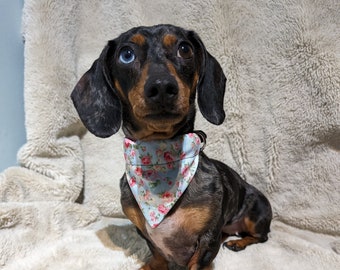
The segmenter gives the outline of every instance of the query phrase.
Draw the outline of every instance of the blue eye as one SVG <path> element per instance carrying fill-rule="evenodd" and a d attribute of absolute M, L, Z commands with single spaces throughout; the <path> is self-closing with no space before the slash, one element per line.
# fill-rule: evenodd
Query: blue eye
<path fill-rule="evenodd" d="M 129 47 L 124 47 L 120 52 L 119 57 L 119 61 L 124 64 L 128 64 L 133 62 L 135 59 L 135 54 L 133 50 Z"/>

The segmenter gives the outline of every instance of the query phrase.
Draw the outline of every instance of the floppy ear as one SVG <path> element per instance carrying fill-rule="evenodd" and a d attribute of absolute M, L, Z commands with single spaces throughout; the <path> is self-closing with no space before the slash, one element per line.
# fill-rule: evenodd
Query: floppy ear
<path fill-rule="evenodd" d="M 225 118 L 225 113 L 223 108 L 225 88 L 226 82 L 226 78 L 220 65 L 216 60 L 206 49 L 203 43 L 196 33 L 191 32 L 191 36 L 194 42 L 195 49 L 197 50 L 198 54 L 197 53 L 200 68 L 199 75 L 199 79 L 197 87 L 198 102 L 199 108 L 203 116 L 210 122 L 216 125 L 222 124 Z"/>
<path fill-rule="evenodd" d="M 90 132 L 99 137 L 109 137 L 118 131 L 121 125 L 122 111 L 122 106 L 119 98 L 116 93 L 116 90 L 112 87 L 112 82 L 107 63 L 109 53 L 114 49 L 113 43 L 109 43 L 103 50 L 99 58 L 95 61 L 90 69 L 84 74 L 76 85 L 71 95 L 73 103 L 81 119 L 85 126 Z"/>

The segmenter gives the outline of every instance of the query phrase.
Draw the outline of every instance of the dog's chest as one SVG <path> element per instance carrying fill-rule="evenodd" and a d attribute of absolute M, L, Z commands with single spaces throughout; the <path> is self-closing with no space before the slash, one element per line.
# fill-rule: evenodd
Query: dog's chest
<path fill-rule="evenodd" d="M 209 222 L 211 218 L 211 209 L 207 206 L 199 206 L 201 207 L 179 208 L 171 214 L 167 216 L 156 228 L 152 228 L 146 223 L 146 229 L 149 238 L 154 244 L 164 255 L 169 260 L 173 260 L 179 264 L 186 264 L 195 252 L 197 243 L 199 240 L 199 236 L 206 230 L 209 225 Z"/>

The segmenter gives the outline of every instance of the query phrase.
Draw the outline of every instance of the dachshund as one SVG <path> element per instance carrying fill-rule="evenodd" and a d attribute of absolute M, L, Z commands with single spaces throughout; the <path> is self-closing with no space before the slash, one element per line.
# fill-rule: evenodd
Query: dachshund
<path fill-rule="evenodd" d="M 225 118 L 223 104 L 226 82 L 226 78 L 219 63 L 206 49 L 200 38 L 195 32 L 171 25 L 162 24 L 148 27 L 143 26 L 134 28 L 109 41 L 99 57 L 77 83 L 71 95 L 73 103 L 84 125 L 90 132 L 99 137 L 108 137 L 115 134 L 121 127 L 125 135 L 124 146 L 127 167 L 126 172 L 120 181 L 121 195 L 121 203 L 123 211 L 136 227 L 138 232 L 146 241 L 152 253 L 151 259 L 139 269 L 150 270 L 167 270 L 170 262 L 191 270 L 212 269 L 214 260 L 221 246 L 236 252 L 245 249 L 248 245 L 267 241 L 272 217 L 272 211 L 268 199 L 258 190 L 243 180 L 233 169 L 218 161 L 207 157 L 202 150 L 207 136 L 201 131 L 194 131 L 196 107 L 196 95 L 199 109 L 205 119 L 216 126 L 222 124 Z M 226 241 L 229 236 L 239 236 L 232 240 Z M 148 147 L 156 149 L 150 155 Z M 143 178 L 152 175 L 156 178 Z M 159 152 L 160 149 L 171 152 Z"/>

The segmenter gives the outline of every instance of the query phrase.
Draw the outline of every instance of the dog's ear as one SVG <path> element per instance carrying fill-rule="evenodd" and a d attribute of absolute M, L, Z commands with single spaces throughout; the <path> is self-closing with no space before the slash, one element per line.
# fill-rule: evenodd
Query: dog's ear
<path fill-rule="evenodd" d="M 225 118 L 225 113 L 223 108 L 224 100 L 225 87 L 226 83 L 226 78 L 220 65 L 217 61 L 206 49 L 203 43 L 199 37 L 195 32 L 190 32 L 189 38 L 195 47 L 199 68 L 199 79 L 197 87 L 198 102 L 199 108 L 203 116 L 210 122 L 216 125 L 222 124 Z"/>
<path fill-rule="evenodd" d="M 106 47 L 103 50 L 99 58 L 95 61 L 90 69 L 84 74 L 76 85 L 71 95 L 72 100 L 77 111 L 81 119 L 85 126 L 90 132 L 99 137 L 109 137 L 118 131 L 121 125 L 122 113 L 122 107 L 121 102 L 112 84 L 112 80 L 108 65 L 109 58 L 112 54 L 115 46 L 113 41 L 110 41 Z"/>

